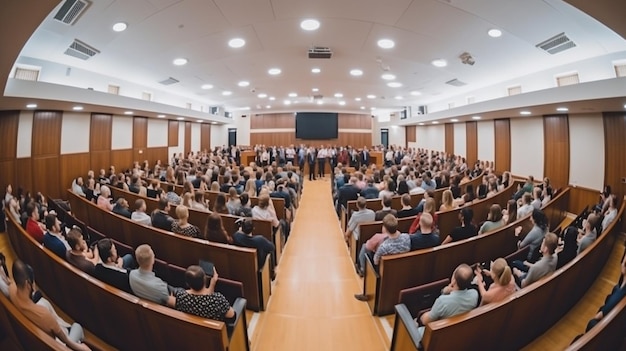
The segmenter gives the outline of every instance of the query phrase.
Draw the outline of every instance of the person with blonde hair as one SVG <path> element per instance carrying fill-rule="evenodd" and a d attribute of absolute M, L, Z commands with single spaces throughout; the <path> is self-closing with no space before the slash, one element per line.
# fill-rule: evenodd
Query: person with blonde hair
<path fill-rule="evenodd" d="M 172 222 L 172 227 L 171 231 L 175 233 L 191 237 L 197 238 L 201 238 L 202 235 L 198 227 L 192 224 L 188 223 L 189 214 L 188 207 L 184 205 L 177 206 L 175 211 L 178 218 L 178 220 Z"/>
<path fill-rule="evenodd" d="M 230 214 L 234 214 L 238 212 L 238 211 L 241 206 L 241 202 L 239 196 L 235 187 L 230 187 L 229 190 L 227 198 L 228 198 L 226 205 Z"/>
<path fill-rule="evenodd" d="M 262 192 L 258 199 L 258 204 L 252 208 L 252 219 L 258 219 L 267 220 L 271 221 L 274 228 L 278 228 L 279 222 L 275 212 L 270 209 L 270 203 L 271 201 L 269 195 Z"/>
<path fill-rule="evenodd" d="M 503 219 L 502 210 L 499 204 L 493 204 L 490 209 L 488 216 L 487 221 L 484 222 L 479 231 L 479 234 L 481 234 L 495 230 L 504 226 L 505 222 Z"/>
<path fill-rule="evenodd" d="M 218 192 L 220 191 L 220 187 L 218 182 L 216 181 L 215 181 L 211 183 L 210 191 L 214 192 Z"/>
<path fill-rule="evenodd" d="M 447 189 L 449 190 L 445 190 L 442 194 L 442 203 L 439 209 L 439 211 L 446 211 L 454 209 L 456 207 L 453 202 L 453 196 L 451 190 Z"/>
<path fill-rule="evenodd" d="M 246 193 L 250 196 L 248 197 L 255 197 L 256 195 L 256 183 L 255 179 L 251 178 L 246 181 L 244 189 L 244 193 Z"/>
<path fill-rule="evenodd" d="M 513 278 L 511 269 L 504 258 L 497 258 L 491 265 L 490 270 L 481 269 L 480 266 L 476 265 L 474 271 L 479 292 L 482 298 L 481 305 L 497 302 L 501 301 L 515 292 L 517 288 Z M 489 285 L 484 280 L 484 276 L 490 277 L 493 282 Z"/>
<path fill-rule="evenodd" d="M 100 189 L 100 194 L 97 199 L 97 206 L 103 209 L 108 211 L 112 211 L 113 207 L 113 205 L 110 200 L 111 192 L 110 188 L 107 186 L 102 186 Z"/>
<path fill-rule="evenodd" d="M 189 208 L 192 208 L 192 204 L 193 194 L 189 192 L 185 192 L 182 198 L 182 200 L 181 204 Z"/>

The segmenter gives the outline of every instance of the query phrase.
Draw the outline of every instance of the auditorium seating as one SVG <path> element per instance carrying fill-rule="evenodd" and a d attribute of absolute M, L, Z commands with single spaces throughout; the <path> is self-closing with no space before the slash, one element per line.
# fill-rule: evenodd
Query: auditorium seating
<path fill-rule="evenodd" d="M 204 348 L 211 350 L 249 351 L 245 310 L 245 300 L 236 301 L 238 319 L 233 326 L 229 337 L 227 324 L 221 322 L 207 319 L 188 314 L 135 297 L 100 281 L 79 270 L 44 248 L 28 235 L 14 220 L 10 219 L 8 225 L 8 233 L 13 247 L 20 258 L 34 268 L 37 282 L 56 305 L 71 317 L 89 330 L 94 332 L 104 341 L 118 349 L 156 350 L 195 349 L 200 345 Z"/>
<path fill-rule="evenodd" d="M 485 262 L 498 257 L 503 257 L 516 251 L 518 238 L 514 235 L 515 227 L 520 226 L 524 227 L 526 233 L 532 226 L 529 215 L 495 231 L 479 235 L 468 239 L 439 246 L 395 255 L 383 256 L 378 267 L 375 267 L 369 258 L 365 267 L 364 284 L 364 293 L 368 298 L 368 304 L 373 314 L 384 315 L 393 313 L 400 290 L 417 286 L 448 277 L 460 263 L 466 263 Z M 563 191 L 543 208 L 552 226 L 558 225 L 566 215 L 565 210 L 569 200 L 569 188 Z"/>
<path fill-rule="evenodd" d="M 150 245 L 158 257 L 170 263 L 183 267 L 198 263 L 198 259 L 205 259 L 214 263 L 221 277 L 242 282 L 244 287 L 244 295 L 248 301 L 248 307 L 255 311 L 264 310 L 268 301 L 270 292 L 270 262 L 266 259 L 262 267 L 258 267 L 258 263 L 255 249 L 243 248 L 225 244 L 208 242 L 206 240 L 187 237 L 140 224 L 129 219 L 104 210 L 83 198 L 69 191 L 68 196 L 72 209 L 73 214 L 87 222 L 90 226 L 111 238 L 133 247 L 146 243 Z"/>
<path fill-rule="evenodd" d="M 626 324 L 626 299 L 622 299 L 600 322 L 568 347 L 565 351 L 577 351 L 618 350 L 622 351 L 626 350 L 626 340 L 624 332 L 624 327 Z"/>
<path fill-rule="evenodd" d="M 538 336 L 560 319 L 587 291 L 603 267 L 612 249 L 616 237 L 611 233 L 617 227 L 626 205 L 623 201 L 618 213 L 617 218 L 589 247 L 570 262 L 550 276 L 546 277 L 515 293 L 503 301 L 486 305 L 460 315 L 430 323 L 426 326 L 422 343 L 424 350 L 518 350 Z M 614 349 L 621 343 L 623 336 L 623 324 L 612 325 L 611 320 L 607 319 L 597 329 L 577 342 L 571 349 L 584 349 L 591 350 Z M 415 334 L 417 328 L 411 317 L 411 313 L 405 305 L 399 304 L 395 306 L 396 319 L 391 350 L 417 350 Z M 624 318 L 620 309 L 616 308 L 609 315 L 613 318 Z M 601 330 L 604 325 L 614 329 Z M 626 302 L 622 301 L 619 307 L 623 308 Z M 601 339 L 601 335 L 605 335 L 608 339 Z"/>

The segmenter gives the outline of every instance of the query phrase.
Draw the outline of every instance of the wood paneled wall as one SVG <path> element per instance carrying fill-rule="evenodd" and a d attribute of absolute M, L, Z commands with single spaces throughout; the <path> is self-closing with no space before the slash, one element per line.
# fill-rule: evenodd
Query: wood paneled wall
<path fill-rule="evenodd" d="M 201 137 L 200 146 L 201 150 L 207 150 L 207 151 L 211 149 L 211 125 L 207 124 L 202 124 L 201 127 Z"/>
<path fill-rule="evenodd" d="M 605 175 L 604 184 L 612 186 L 612 192 L 617 194 L 620 201 L 626 193 L 626 166 L 626 112 L 615 112 L 613 113 L 604 113 L 603 116 L 605 135 Z"/>
<path fill-rule="evenodd" d="M 510 119 L 494 119 L 495 145 L 495 169 L 499 172 L 509 171 L 511 167 L 511 146 L 510 123 Z"/>
<path fill-rule="evenodd" d="M 466 122 L 466 159 L 467 165 L 472 166 L 478 159 L 478 143 L 477 122 L 473 121 L 469 121 L 471 122 Z"/>
<path fill-rule="evenodd" d="M 413 125 L 414 126 L 405 126 L 405 139 L 408 147 L 408 143 L 412 142 L 416 142 L 417 126 Z"/>
<path fill-rule="evenodd" d="M 370 146 L 372 142 L 371 133 L 349 133 L 339 132 L 337 139 L 317 140 L 313 140 L 295 139 L 295 132 L 285 132 L 281 133 L 250 133 L 250 141 L 251 145 L 261 144 L 266 145 L 296 145 L 300 144 L 313 145 L 349 145 L 360 148 L 364 146 Z"/>
<path fill-rule="evenodd" d="M 0 139 L 0 185 L 2 193 L 9 184 L 15 185 L 16 175 L 16 161 L 15 157 L 17 153 L 17 141 L 19 121 L 19 111 L 0 111 L 0 131 L 2 132 L 2 136 Z M 14 191 L 16 190 L 14 186 Z"/>
<path fill-rule="evenodd" d="M 135 116 L 133 119 L 133 159 L 138 161 L 143 160 L 143 154 L 147 147 L 147 134 L 148 128 L 147 117 L 139 117 Z"/>
<path fill-rule="evenodd" d="M 37 185 L 36 190 L 41 192 L 50 196 L 59 197 L 61 192 L 59 188 L 60 182 L 60 174 L 59 161 L 61 138 L 62 116 L 62 112 L 56 111 L 36 111 L 33 118 L 32 141 L 32 151 L 31 155 L 32 163 L 32 185 Z M 30 190 L 35 190 L 31 187 Z"/>
<path fill-rule="evenodd" d="M 454 125 L 451 123 L 446 123 L 444 127 L 445 128 L 444 132 L 445 144 L 445 153 L 450 154 L 454 154 Z"/>
<path fill-rule="evenodd" d="M 90 134 L 90 168 L 98 170 L 103 168 L 108 170 L 108 169 L 111 164 L 111 151 L 112 129 L 112 115 L 104 114 L 94 114 L 91 115 Z"/>
<path fill-rule="evenodd" d="M 187 155 L 191 150 L 191 122 L 185 122 L 185 129 L 184 136 L 185 134 L 184 150 L 184 154 Z"/>
<path fill-rule="evenodd" d="M 177 121 L 170 120 L 168 123 L 168 146 L 173 147 L 178 146 L 179 138 L 179 122 Z"/>
<path fill-rule="evenodd" d="M 562 187 L 568 185 L 569 181 L 570 157 L 568 115 L 554 115 L 552 116 L 544 116 L 543 120 L 544 128 L 544 176 L 550 178 L 553 188 Z"/>

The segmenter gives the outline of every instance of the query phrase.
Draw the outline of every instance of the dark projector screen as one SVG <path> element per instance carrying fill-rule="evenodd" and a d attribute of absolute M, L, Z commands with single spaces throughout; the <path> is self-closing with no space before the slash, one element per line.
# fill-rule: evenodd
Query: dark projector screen
<path fill-rule="evenodd" d="M 296 114 L 296 138 L 301 139 L 336 139 L 338 136 L 338 113 L 300 112 Z"/>

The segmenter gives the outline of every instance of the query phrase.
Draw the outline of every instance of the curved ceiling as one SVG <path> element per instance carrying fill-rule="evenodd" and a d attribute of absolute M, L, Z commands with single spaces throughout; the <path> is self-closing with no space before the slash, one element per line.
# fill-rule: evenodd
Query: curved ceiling
<path fill-rule="evenodd" d="M 604 25 L 561 0 L 385 0 L 329 0 L 307 1 L 281 0 L 97 0 L 92 2 L 72 26 L 52 19 L 63 2 L 49 14 L 22 49 L 20 58 L 30 58 L 96 73 L 110 85 L 112 77 L 153 89 L 225 106 L 232 109 L 249 107 L 254 110 L 293 108 L 285 105 L 285 101 L 305 107 L 315 106 L 312 95 L 323 95 L 324 106 L 338 111 L 426 104 L 511 79 L 572 62 L 626 50 L 626 41 Z M 576 47 L 553 55 L 537 48 L 536 44 L 563 32 L 576 43 Z M 98 54 L 85 61 L 63 54 L 75 38 L 99 50 Z M 333 54 L 331 59 L 308 59 L 307 52 L 313 46 L 329 47 Z M 308 18 L 319 20 L 320 28 L 311 32 L 300 28 L 301 21 Z M 227 44 L 231 38 L 244 38 L 245 46 L 233 49 Z M 470 53 L 476 64 L 463 64 L 458 57 L 465 52 Z M 395 46 L 385 50 L 377 44 L 380 39 L 392 39 Z M 157 83 L 171 76 L 181 82 L 167 87 Z M 112 25 L 124 21 L 129 27 L 123 32 L 113 32 Z M 64 71 L 50 77 L 49 82 L 64 84 Z M 491 38 L 486 32 L 495 28 L 503 32 L 500 38 Z M 436 59 L 445 59 L 449 65 L 439 68 L 430 63 Z M 188 64 L 176 67 L 172 61 L 177 58 L 187 58 Z M 454 78 L 467 84 L 461 87 L 445 84 Z M 391 81 L 380 78 L 385 73 L 392 73 L 396 78 Z M 272 68 L 279 68 L 281 73 L 273 76 L 267 72 Z M 362 70 L 362 76 L 351 76 L 352 69 Z M 201 89 L 202 84 L 213 85 L 211 90 Z M 246 87 L 238 86 L 241 81 L 250 82 Z M 399 83 L 399 87 L 389 86 L 390 81 Z M 319 68 L 321 73 L 311 73 L 312 68 Z"/>

